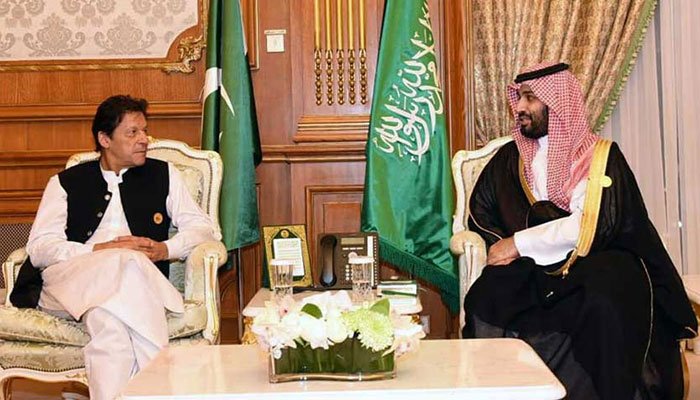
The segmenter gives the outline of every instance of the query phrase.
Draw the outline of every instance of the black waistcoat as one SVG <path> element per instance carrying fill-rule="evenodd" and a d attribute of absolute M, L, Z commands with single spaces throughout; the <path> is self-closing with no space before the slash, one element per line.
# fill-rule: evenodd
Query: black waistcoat
<path fill-rule="evenodd" d="M 122 182 L 119 186 L 122 205 L 132 235 L 146 237 L 158 241 L 166 241 L 171 220 L 167 212 L 166 201 L 169 190 L 169 178 L 167 162 L 152 159 L 148 159 L 143 166 L 131 168 L 124 174 Z M 78 165 L 61 172 L 58 176 L 61 185 L 67 194 L 67 211 L 66 236 L 69 241 L 84 243 L 91 237 L 101 221 L 112 195 L 107 189 L 107 184 L 102 175 L 98 160 Z M 21 268 L 11 296 L 12 304 L 18 307 L 37 307 L 42 284 L 40 271 L 32 266 L 31 262 L 28 258 Z M 167 277 L 169 273 L 169 261 L 161 261 L 156 263 L 160 271 Z"/>

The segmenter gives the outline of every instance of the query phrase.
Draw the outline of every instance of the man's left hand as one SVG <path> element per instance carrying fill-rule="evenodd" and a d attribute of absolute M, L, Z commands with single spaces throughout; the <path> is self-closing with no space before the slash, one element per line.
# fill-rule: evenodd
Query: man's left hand
<path fill-rule="evenodd" d="M 487 257 L 487 265 L 507 265 L 520 256 L 520 255 L 514 241 L 514 237 L 508 237 L 510 238 L 501 239 L 490 247 Z"/>
<path fill-rule="evenodd" d="M 145 237 L 131 236 L 122 236 L 114 239 L 113 241 L 118 243 L 121 242 L 131 242 L 137 244 L 137 250 L 143 253 L 153 262 L 169 259 L 168 249 L 166 243 L 157 241 Z"/>

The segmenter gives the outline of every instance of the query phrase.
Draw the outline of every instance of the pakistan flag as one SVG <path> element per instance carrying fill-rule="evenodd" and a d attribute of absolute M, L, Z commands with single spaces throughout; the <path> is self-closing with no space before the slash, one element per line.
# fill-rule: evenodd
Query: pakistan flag
<path fill-rule="evenodd" d="M 220 152 L 224 165 L 224 170 L 220 201 L 220 221 L 224 242 L 229 251 L 259 241 L 259 226 L 255 180 L 255 166 L 261 161 L 261 154 L 254 98 L 247 58 L 239 0 L 211 0 L 209 8 L 206 71 L 204 94 L 202 148 Z"/>
<path fill-rule="evenodd" d="M 361 228 L 365 231 L 377 231 L 380 238 L 380 256 L 382 260 L 437 286 L 450 310 L 455 313 L 459 307 L 458 283 L 455 260 L 449 250 L 453 204 L 452 185 L 445 116 L 433 35 L 427 0 L 386 0 L 374 88 L 370 125 L 366 151 L 367 158 Z"/>

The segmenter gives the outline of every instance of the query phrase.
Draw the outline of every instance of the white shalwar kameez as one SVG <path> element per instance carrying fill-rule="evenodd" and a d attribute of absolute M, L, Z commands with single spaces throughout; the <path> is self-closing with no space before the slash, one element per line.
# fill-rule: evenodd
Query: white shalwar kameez
<path fill-rule="evenodd" d="M 44 310 L 58 314 L 66 312 L 76 320 L 82 318 L 92 340 L 83 348 L 91 400 L 110 400 L 118 396 L 130 377 L 144 367 L 169 342 L 165 310 L 181 313 L 184 309 L 182 296 L 142 252 L 124 249 L 110 249 L 93 251 L 93 245 L 131 234 L 122 206 L 119 186 L 126 168 L 117 175 L 112 171 L 101 170 L 112 196 L 98 227 L 86 243 L 68 241 L 65 232 L 67 216 L 67 196 L 56 175 L 51 178 L 46 188 L 28 241 L 27 250 L 34 266 L 49 266 L 42 271 L 43 284 L 39 305 Z M 170 187 L 166 202 L 167 211 L 179 233 L 165 241 L 170 259 L 185 258 L 196 245 L 205 241 L 222 239 L 219 228 L 194 202 L 176 168 L 169 164 Z"/>

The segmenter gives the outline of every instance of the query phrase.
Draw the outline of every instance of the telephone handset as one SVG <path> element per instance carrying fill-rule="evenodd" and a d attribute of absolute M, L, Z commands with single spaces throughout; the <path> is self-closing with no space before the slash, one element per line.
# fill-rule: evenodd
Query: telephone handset
<path fill-rule="evenodd" d="M 349 233 L 327 234 L 321 235 L 319 241 L 319 258 L 321 268 L 320 279 L 321 286 L 329 288 L 351 288 L 352 286 L 350 267 L 348 261 L 351 256 L 367 256 L 374 259 L 374 267 L 372 275 L 372 286 L 375 287 L 379 281 L 378 250 L 378 237 L 376 232 L 359 232 L 357 233 Z"/>

